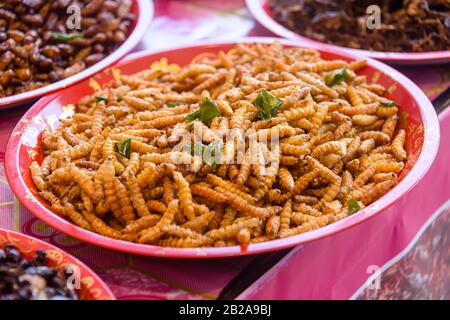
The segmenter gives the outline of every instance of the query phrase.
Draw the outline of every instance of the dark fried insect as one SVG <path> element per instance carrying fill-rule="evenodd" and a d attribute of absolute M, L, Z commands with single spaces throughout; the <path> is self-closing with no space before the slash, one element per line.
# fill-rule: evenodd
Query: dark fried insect
<path fill-rule="evenodd" d="M 0 98 L 32 90 L 71 76 L 98 62 L 118 47 L 126 38 L 134 18 L 131 12 L 131 0 L 80 0 L 76 1 L 68 0 L 47 1 L 39 0 L 2 0 L 0 7 Z M 67 8 L 73 4 L 78 4 L 81 10 L 80 29 L 70 29 L 73 13 L 67 13 Z"/>
<path fill-rule="evenodd" d="M 47 261 L 46 252 L 40 249 L 36 251 L 35 256 L 31 259 L 25 259 L 14 245 L 6 243 L 0 251 L 0 300 L 41 300 L 45 299 L 62 300 L 77 300 L 78 296 L 76 292 L 67 286 L 68 270 L 61 271 L 56 268 L 47 266 Z"/>
<path fill-rule="evenodd" d="M 324 42 L 352 48 L 380 51 L 403 52 L 420 52 L 446 50 L 450 49 L 450 2 L 446 0 L 413 0 L 409 1 L 399 0 L 342 0 L 338 1 L 330 0 L 269 0 L 269 5 L 275 19 L 288 28 L 302 35 Z M 372 5 L 378 5 L 381 10 L 381 23 L 380 28 L 371 29 L 367 28 L 366 9 Z"/>

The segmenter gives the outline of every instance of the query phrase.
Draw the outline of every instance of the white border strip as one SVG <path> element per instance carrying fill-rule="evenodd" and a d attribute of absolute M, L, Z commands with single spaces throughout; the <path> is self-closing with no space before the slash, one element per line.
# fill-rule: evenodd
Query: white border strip
<path fill-rule="evenodd" d="M 407 255 L 412 248 L 418 241 L 422 235 L 431 224 L 435 220 L 440 216 L 442 212 L 450 206 L 450 197 L 444 204 L 439 207 L 436 211 L 425 223 L 419 230 L 416 234 L 412 240 L 399 254 L 384 264 L 379 270 L 369 277 L 365 283 L 348 299 L 351 300 L 355 300 L 369 285 L 373 284 L 374 280 L 379 276 L 386 270 L 400 260 L 406 255 Z"/>

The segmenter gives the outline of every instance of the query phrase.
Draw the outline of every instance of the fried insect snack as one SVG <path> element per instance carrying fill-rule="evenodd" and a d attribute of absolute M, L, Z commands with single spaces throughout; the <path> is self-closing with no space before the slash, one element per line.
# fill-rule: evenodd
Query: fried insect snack
<path fill-rule="evenodd" d="M 30 167 L 32 178 L 40 195 L 49 202 L 55 211 L 79 226 L 107 237 L 151 245 L 183 248 L 240 245 L 246 245 L 295 235 L 313 230 L 347 217 L 373 202 L 394 186 L 407 158 L 407 138 L 405 129 L 397 129 L 399 106 L 382 95 L 387 91 L 379 85 L 366 83 L 366 79 L 356 74 L 364 65 L 364 61 L 351 62 L 322 60 L 318 52 L 310 49 L 285 48 L 278 43 L 268 44 L 240 44 L 226 52 L 198 56 L 187 66 L 144 70 L 134 75 L 122 75 L 111 84 L 82 99 L 72 117 L 64 119 L 56 130 L 45 129 L 42 139 L 45 157 L 42 163 L 33 162 Z"/>
<path fill-rule="evenodd" d="M 121 45 L 126 39 L 135 17 L 131 11 L 132 0 L 112 0 L 104 1 L 100 0 L 62 1 L 31 1 L 1 0 L 0 12 L 0 98 L 17 94 L 36 89 L 69 77 L 99 62 Z M 72 5 L 76 5 L 80 12 L 79 26 L 68 23 L 73 18 L 68 14 Z M 64 137 L 72 146 L 78 142 L 71 131 L 66 131 Z"/>
<path fill-rule="evenodd" d="M 3 243 L 3 239 L 0 245 L 0 300 L 76 300 L 80 299 L 78 290 L 69 285 L 73 274 L 73 270 L 68 264 L 64 264 L 60 267 L 53 267 L 49 266 L 52 257 L 49 252 L 43 249 L 37 249 L 32 258 L 26 258 L 25 255 L 30 253 L 30 248 L 23 248 L 23 252 L 12 243 Z"/>
<path fill-rule="evenodd" d="M 352 1 L 348 0 L 334 1 L 304 0 L 269 0 L 267 2 L 274 17 L 277 21 L 294 32 L 319 41 L 346 47 L 376 51 L 399 52 L 421 52 L 447 50 L 450 45 L 450 29 L 447 24 L 450 14 L 450 2 L 445 0 L 418 0 L 408 1 L 386 0 L 366 0 Z M 372 29 L 366 26 L 367 7 L 378 6 L 379 14 L 383 17 L 381 26 Z M 316 70 L 320 68 L 324 68 L 323 64 L 313 65 L 306 63 L 300 64 L 301 70 Z"/>

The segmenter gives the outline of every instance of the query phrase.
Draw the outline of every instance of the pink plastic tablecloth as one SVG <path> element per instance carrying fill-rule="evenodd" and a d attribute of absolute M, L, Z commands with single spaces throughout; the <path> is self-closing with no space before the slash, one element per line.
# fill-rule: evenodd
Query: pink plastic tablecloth
<path fill-rule="evenodd" d="M 35 218 L 21 206 L 10 191 L 3 170 L 4 153 L 10 132 L 25 111 L 23 107 L 18 109 L 0 112 L 0 227 L 26 233 L 54 244 L 73 254 L 85 262 L 101 276 L 119 299 L 187 299 L 196 298 L 215 299 L 228 282 L 235 276 L 251 261 L 252 257 L 198 261 L 183 261 L 182 266 L 175 260 L 148 258 L 119 253 L 87 245 L 55 231 Z M 191 43 L 202 39 L 231 40 L 244 36 L 271 36 L 272 34 L 256 23 L 249 14 L 242 0 L 201 1 L 161 0 L 155 2 L 156 16 L 149 31 L 137 50 L 164 48 L 176 45 Z M 325 248 L 318 253 L 313 249 L 320 244 L 312 244 L 305 247 L 298 247 L 259 281 L 244 292 L 241 298 L 306 298 L 315 297 L 348 298 L 358 289 L 353 286 L 346 286 L 346 274 L 330 274 L 336 283 L 332 288 L 321 285 L 320 281 L 310 286 L 307 280 L 298 278 L 300 268 L 310 268 L 309 279 L 322 278 L 314 272 L 314 265 L 323 263 Z M 399 69 L 411 78 L 432 98 L 450 86 L 450 65 L 443 66 L 403 68 Z M 403 249 L 413 235 L 409 235 L 399 238 L 397 251 Z M 298 287 L 305 280 L 303 287 L 308 289 L 301 292 L 289 286 L 288 280 L 293 278 L 297 280 L 293 284 Z M 279 273 L 277 268 L 283 268 L 290 263 L 294 264 L 288 270 L 294 274 Z M 401 267 L 397 267 L 400 273 L 400 278 L 389 277 L 396 285 L 404 272 Z M 361 287 L 368 276 L 367 274 L 358 274 Z M 388 257 L 383 257 L 378 264 L 393 257 L 395 250 L 391 250 Z M 432 211 L 425 211 L 424 218 L 416 223 L 423 223 Z M 423 265 L 429 278 L 433 276 L 434 269 L 428 270 Z M 414 257 L 407 261 L 413 266 L 416 261 Z M 432 234 L 440 234 L 439 228 Z M 444 161 L 450 155 L 444 154 Z M 440 179 L 450 179 L 441 175 Z M 448 183 L 445 190 L 450 190 Z M 450 140 L 446 140 L 448 147 Z M 308 263 L 301 263 L 307 259 Z"/>

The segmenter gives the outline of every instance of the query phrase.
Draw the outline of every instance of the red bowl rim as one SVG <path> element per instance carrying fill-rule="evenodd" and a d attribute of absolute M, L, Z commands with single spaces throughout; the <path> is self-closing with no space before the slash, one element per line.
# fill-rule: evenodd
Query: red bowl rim
<path fill-rule="evenodd" d="M 89 276 L 93 278 L 98 285 L 99 289 L 101 289 L 103 293 L 102 297 L 106 300 L 107 299 L 112 300 L 116 300 L 114 295 L 109 288 L 101 278 L 91 269 L 85 264 L 75 257 L 60 248 L 34 237 L 30 236 L 26 234 L 20 233 L 10 230 L 0 228 L 0 234 L 12 235 L 14 237 L 22 239 L 26 239 L 34 241 L 36 243 L 36 247 L 41 248 L 46 250 L 51 249 L 59 252 L 66 257 L 70 258 L 70 262 L 75 264 L 79 266 L 80 270 L 84 270 Z M 19 246 L 19 251 L 21 251 Z"/>
<path fill-rule="evenodd" d="M 291 237 L 253 244 L 245 247 L 237 246 L 214 248 L 169 248 L 130 242 L 108 238 L 92 232 L 85 230 L 58 216 L 37 201 L 31 201 L 26 198 L 35 197 L 27 187 L 20 173 L 19 160 L 20 136 L 14 133 L 25 128 L 27 122 L 22 119 L 29 119 L 39 114 L 46 105 L 65 91 L 59 92 L 41 99 L 31 107 L 19 122 L 12 133 L 7 146 L 5 163 L 6 175 L 12 190 L 23 205 L 42 221 L 59 231 L 78 239 L 94 245 L 123 252 L 147 256 L 152 256 L 172 258 L 211 258 L 241 256 L 278 250 L 302 244 L 330 236 L 354 226 L 376 216 L 397 202 L 401 196 L 410 191 L 426 173 L 436 155 L 439 144 L 439 124 L 437 116 L 431 103 L 424 93 L 413 82 L 396 70 L 378 61 L 340 50 L 330 50 L 314 45 L 308 46 L 330 54 L 337 54 L 350 59 L 366 59 L 368 65 L 388 75 L 412 94 L 419 107 L 424 129 L 424 143 L 418 159 L 410 171 L 401 182 L 385 195 L 359 212 L 342 220 L 313 231 Z M 123 60 L 121 64 L 129 63 L 145 56 L 195 47 L 214 47 L 246 42 L 270 43 L 276 41 L 289 46 L 302 46 L 297 42 L 275 38 L 253 37 L 255 38 L 245 38 L 235 41 L 207 41 L 192 45 L 183 46 L 162 50 L 150 50 L 134 53 Z"/>
<path fill-rule="evenodd" d="M 153 18 L 154 12 L 154 8 L 153 1 L 149 0 L 133 0 L 137 6 L 137 11 L 136 23 L 133 30 L 125 41 L 114 51 L 102 60 L 90 67 L 70 77 L 37 89 L 10 96 L 2 98 L 0 98 L 0 110 L 15 106 L 25 102 L 51 93 L 63 89 L 87 78 L 95 74 L 117 62 L 133 49 L 141 40 L 145 34 Z"/>
<path fill-rule="evenodd" d="M 311 43 L 322 46 L 324 48 L 331 50 L 345 50 L 355 54 L 360 54 L 389 63 L 398 64 L 416 64 L 420 65 L 441 63 L 450 61 L 450 50 L 443 51 L 421 52 L 407 52 L 403 53 L 397 52 L 390 52 L 372 51 L 359 49 L 355 49 L 324 43 L 298 34 L 288 29 L 273 19 L 271 15 L 266 12 L 264 5 L 267 0 L 246 0 L 246 4 L 248 9 L 253 16 L 259 23 L 272 32 L 277 35 L 284 38 L 297 41 L 304 45 L 308 45 Z"/>

